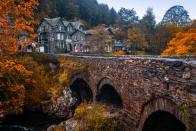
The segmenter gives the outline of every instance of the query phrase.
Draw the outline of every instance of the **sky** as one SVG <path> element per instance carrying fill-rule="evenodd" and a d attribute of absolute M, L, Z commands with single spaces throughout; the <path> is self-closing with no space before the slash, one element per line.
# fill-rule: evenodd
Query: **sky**
<path fill-rule="evenodd" d="M 99 3 L 103 3 L 108 4 L 109 8 L 114 7 L 117 11 L 122 7 L 129 9 L 135 8 L 134 9 L 137 13 L 137 15 L 141 18 L 145 13 L 147 8 L 151 7 L 152 9 L 153 7 L 153 11 L 156 17 L 157 22 L 160 22 L 162 19 L 166 11 L 171 7 L 175 5 L 179 5 L 184 6 L 184 7 L 189 13 L 190 18 L 192 19 L 196 19 L 196 0 L 98 0 Z"/>

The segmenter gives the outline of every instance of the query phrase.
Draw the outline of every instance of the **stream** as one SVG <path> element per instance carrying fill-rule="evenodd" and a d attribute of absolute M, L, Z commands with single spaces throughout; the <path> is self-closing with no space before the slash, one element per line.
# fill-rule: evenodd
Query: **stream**
<path fill-rule="evenodd" d="M 53 124 L 57 124 L 66 119 L 59 119 L 53 116 L 51 116 L 38 112 L 34 112 L 26 111 L 21 115 L 17 115 L 7 116 L 2 124 L 0 124 L 0 131 L 46 131 L 49 126 Z"/>

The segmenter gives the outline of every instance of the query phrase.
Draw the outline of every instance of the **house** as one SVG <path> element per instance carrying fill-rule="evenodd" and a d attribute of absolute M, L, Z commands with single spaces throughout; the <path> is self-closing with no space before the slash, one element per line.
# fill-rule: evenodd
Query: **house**
<path fill-rule="evenodd" d="M 56 53 L 75 52 L 81 52 L 83 51 L 82 48 L 85 43 L 85 36 L 84 25 L 79 21 L 70 22 L 62 19 L 63 18 L 58 17 L 57 18 L 53 18 L 51 19 L 45 18 L 41 23 L 38 28 L 37 32 L 39 37 L 38 38 L 38 43 L 40 43 L 40 47 L 43 52 L 48 53 Z"/>
<path fill-rule="evenodd" d="M 40 52 L 39 47 L 39 43 L 30 39 L 29 40 L 29 36 L 27 32 L 26 31 L 22 31 L 20 35 L 19 34 L 19 39 L 17 43 L 18 45 L 18 49 L 22 52 Z"/>
<path fill-rule="evenodd" d="M 84 32 L 80 30 L 78 30 L 74 31 L 71 35 L 71 36 L 74 47 L 75 52 L 83 52 L 83 48 L 85 41 L 85 32 Z"/>
<path fill-rule="evenodd" d="M 112 48 L 113 51 L 126 51 L 126 48 L 122 40 L 116 40 Z"/>

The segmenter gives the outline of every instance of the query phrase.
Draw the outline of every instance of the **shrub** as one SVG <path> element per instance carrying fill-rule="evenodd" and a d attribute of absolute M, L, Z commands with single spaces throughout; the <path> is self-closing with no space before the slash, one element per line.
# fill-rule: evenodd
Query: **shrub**
<path fill-rule="evenodd" d="M 26 93 L 25 104 L 28 106 L 38 105 L 44 103 L 48 101 L 50 101 L 55 104 L 57 98 L 63 95 L 63 91 L 64 87 L 67 87 L 69 83 L 69 78 L 72 73 L 76 71 L 81 71 L 86 67 L 76 62 L 69 60 L 64 59 L 66 58 L 60 57 L 58 59 L 54 56 L 45 54 L 37 53 L 32 53 L 34 54 L 27 55 L 21 56 L 23 57 L 18 57 L 18 59 L 22 65 L 24 65 L 28 70 L 32 71 L 32 76 L 29 80 L 28 79 L 29 83 L 25 85 Z M 55 68 L 55 69 L 51 68 L 50 66 L 51 62 Z"/>
<path fill-rule="evenodd" d="M 79 131 L 83 130 L 81 131 L 116 131 L 120 130 L 119 127 L 119 123 L 117 119 L 117 118 L 114 117 L 110 115 L 110 114 L 107 107 L 105 105 L 93 104 L 89 105 L 84 103 L 82 103 L 76 110 L 74 117 L 74 119 L 76 119 L 81 123 L 77 126 L 77 130 Z"/>
<path fill-rule="evenodd" d="M 119 51 L 115 51 L 114 54 L 116 55 L 120 55 L 118 56 L 122 55 L 126 55 L 126 52 L 121 50 Z"/>
<path fill-rule="evenodd" d="M 28 70 L 33 71 L 32 76 L 29 80 L 28 78 L 29 83 L 25 85 L 26 93 L 26 99 L 25 104 L 28 106 L 38 105 L 42 103 L 44 101 L 49 99 L 54 100 L 59 96 L 63 93 L 62 92 L 63 88 L 60 87 L 57 76 L 58 72 L 54 72 L 51 68 L 50 70 L 49 68 L 45 62 L 46 62 L 46 55 L 41 55 L 41 54 L 38 56 L 39 58 L 38 62 L 36 61 L 31 57 L 26 55 L 18 58 L 21 64 L 25 66 Z"/>
<path fill-rule="evenodd" d="M 12 112 L 15 114 L 23 112 L 23 107 L 25 106 L 31 109 L 32 106 L 38 106 L 46 102 L 52 102 L 52 104 L 56 102 L 57 98 L 61 97 L 63 94 L 64 87 L 68 86 L 70 77 L 73 72 L 78 71 L 82 72 L 86 68 L 83 64 L 61 58 L 58 59 L 54 56 L 43 54 L 38 53 L 34 53 L 29 55 L 25 54 L 22 56 L 20 55 L 12 56 L 9 61 L 8 58 L 2 59 L 0 61 L 0 101 L 3 105 L 3 110 L 1 106 L 0 108 L 1 111 Z M 9 108 L 12 111 L 8 111 Z M 52 67 L 51 65 L 52 62 Z"/>

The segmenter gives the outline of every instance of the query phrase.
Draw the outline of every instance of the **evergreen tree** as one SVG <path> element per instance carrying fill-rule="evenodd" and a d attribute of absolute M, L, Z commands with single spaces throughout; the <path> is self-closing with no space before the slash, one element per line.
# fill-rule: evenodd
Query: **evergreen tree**
<path fill-rule="evenodd" d="M 135 11 L 133 10 L 135 9 L 128 10 L 130 9 L 121 8 L 118 14 L 119 14 L 122 25 L 123 24 L 130 26 L 131 25 L 138 24 L 139 20 L 138 16 L 137 16 Z"/>
<path fill-rule="evenodd" d="M 155 16 L 153 12 L 153 9 L 152 8 L 148 8 L 145 15 L 143 17 L 140 22 L 143 27 L 146 28 L 147 32 L 149 33 L 153 33 L 155 29 L 156 23 Z"/>
<path fill-rule="evenodd" d="M 112 24 L 112 25 L 116 23 L 117 21 L 118 14 L 117 13 L 114 8 L 111 8 L 110 13 L 110 24 Z"/>

